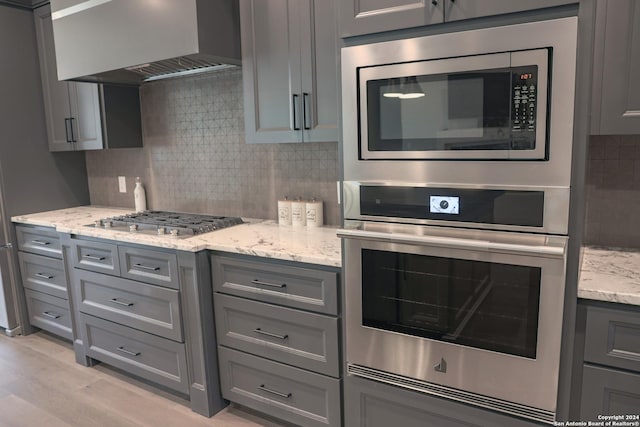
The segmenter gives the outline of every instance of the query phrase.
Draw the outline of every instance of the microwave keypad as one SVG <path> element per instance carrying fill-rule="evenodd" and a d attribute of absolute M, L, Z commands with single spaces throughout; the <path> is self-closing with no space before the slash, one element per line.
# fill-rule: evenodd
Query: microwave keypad
<path fill-rule="evenodd" d="M 529 67 L 522 67 L 513 69 L 512 78 L 512 112 L 511 117 L 512 145 L 512 149 L 531 149 L 535 148 L 537 85 L 537 67 L 533 66 Z"/>

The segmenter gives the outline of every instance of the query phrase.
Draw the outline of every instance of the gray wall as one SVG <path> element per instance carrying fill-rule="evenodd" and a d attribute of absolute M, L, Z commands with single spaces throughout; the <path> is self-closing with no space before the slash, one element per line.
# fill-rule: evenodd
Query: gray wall
<path fill-rule="evenodd" d="M 86 156 L 92 204 L 127 207 L 133 207 L 133 189 L 135 177 L 142 176 L 147 192 L 148 208 L 260 218 L 276 218 L 277 199 L 284 196 L 309 198 L 314 197 L 324 200 L 325 224 L 339 224 L 336 184 L 339 174 L 337 142 L 296 144 L 245 144 L 244 129 L 241 69 L 237 68 L 198 76 L 154 82 L 141 86 L 141 97 L 143 114 L 144 148 L 87 152 Z M 128 193 L 118 193 L 117 175 L 127 176 Z"/>
<path fill-rule="evenodd" d="M 589 245 L 597 245 L 640 249 L 640 135 L 628 136 L 591 136 L 589 151 L 589 160 L 587 172 L 587 205 L 585 235 L 585 243 Z"/>
<path fill-rule="evenodd" d="M 40 74 L 32 11 L 0 5 L 0 163 L 2 188 L 7 216 L 87 204 L 89 199 L 84 153 L 50 153 L 48 149 Z"/>

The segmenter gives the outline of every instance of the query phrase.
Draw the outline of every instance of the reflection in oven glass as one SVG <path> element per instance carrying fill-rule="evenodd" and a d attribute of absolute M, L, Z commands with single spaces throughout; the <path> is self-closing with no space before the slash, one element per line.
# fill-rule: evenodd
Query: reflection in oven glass
<path fill-rule="evenodd" d="M 536 357 L 541 271 L 540 267 L 534 267 L 364 249 L 362 253 L 362 273 L 363 325 L 447 342 L 531 358 Z"/>

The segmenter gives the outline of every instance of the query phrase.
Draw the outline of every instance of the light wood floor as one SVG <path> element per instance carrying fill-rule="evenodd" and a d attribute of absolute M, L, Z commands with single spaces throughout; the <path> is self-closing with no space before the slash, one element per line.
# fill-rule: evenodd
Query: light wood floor
<path fill-rule="evenodd" d="M 130 378 L 102 364 L 89 368 L 76 364 L 71 344 L 42 332 L 23 337 L 8 338 L 0 328 L 0 427 L 65 427 L 74 426 L 91 427 L 95 426 L 116 427 L 142 426 L 165 427 L 259 427 L 276 427 L 281 426 L 240 407 L 230 406 L 210 419 L 191 412 L 188 401 Z"/>

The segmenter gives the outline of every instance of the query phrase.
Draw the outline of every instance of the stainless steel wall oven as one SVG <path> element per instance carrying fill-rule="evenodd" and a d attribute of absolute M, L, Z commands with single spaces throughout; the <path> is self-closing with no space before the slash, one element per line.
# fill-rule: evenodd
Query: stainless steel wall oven
<path fill-rule="evenodd" d="M 344 228 L 338 232 L 344 241 L 346 353 L 348 373 L 548 423 L 555 420 L 565 284 L 575 81 L 577 18 L 558 19 L 349 47 L 342 49 L 344 196 Z"/>

